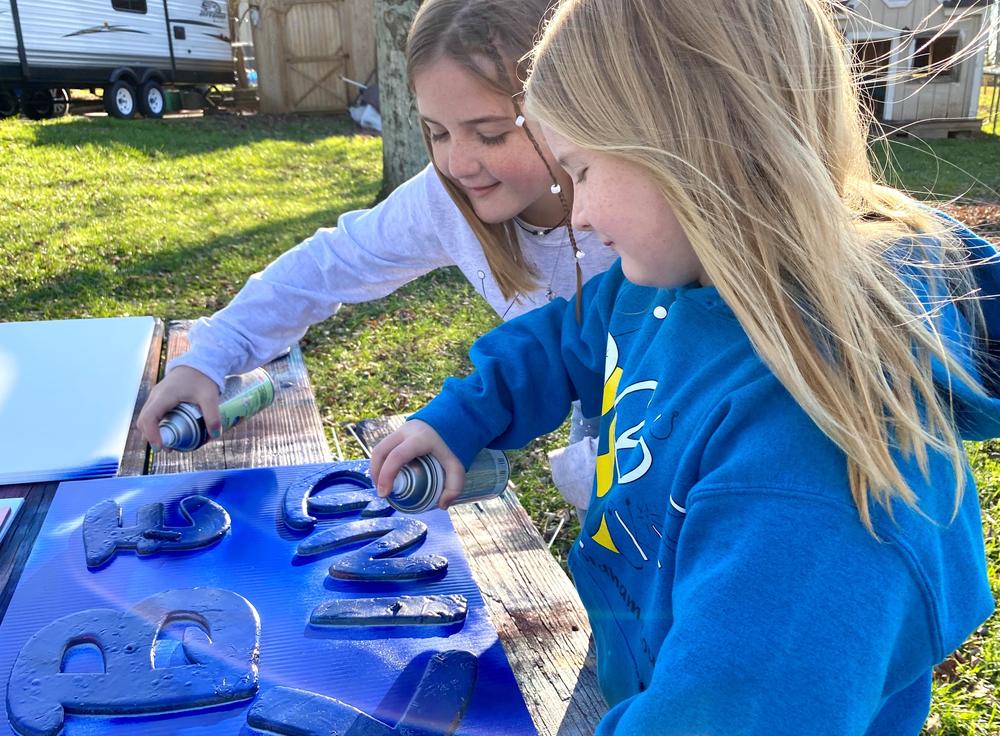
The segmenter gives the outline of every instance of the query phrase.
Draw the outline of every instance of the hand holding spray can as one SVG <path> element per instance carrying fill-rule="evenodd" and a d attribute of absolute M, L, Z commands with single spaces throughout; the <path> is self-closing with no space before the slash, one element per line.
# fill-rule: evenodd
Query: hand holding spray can
<path fill-rule="evenodd" d="M 406 464 L 394 479 L 391 492 L 385 500 L 395 509 L 408 513 L 420 513 L 437 507 L 444 488 L 445 478 L 444 468 L 433 456 L 427 455 L 415 459 Z M 506 488 L 510 473 L 508 459 L 502 451 L 485 449 L 474 458 L 466 475 L 463 489 L 460 495 L 453 503 L 460 504 L 497 497 Z"/>
<path fill-rule="evenodd" d="M 259 368 L 245 374 L 227 376 L 219 407 L 223 432 L 270 405 L 274 399 L 275 391 L 273 381 L 265 369 Z M 195 450 L 207 443 L 210 437 L 199 406 L 185 402 L 168 412 L 159 423 L 160 436 L 163 448 L 186 452 Z"/>

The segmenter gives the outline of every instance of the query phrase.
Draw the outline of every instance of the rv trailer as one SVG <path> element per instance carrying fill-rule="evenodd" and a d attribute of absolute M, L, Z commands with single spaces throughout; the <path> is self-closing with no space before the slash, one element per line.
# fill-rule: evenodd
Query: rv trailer
<path fill-rule="evenodd" d="M 165 109 L 164 87 L 196 87 L 235 81 L 227 0 L 0 0 L 0 118 L 16 114 L 20 110 L 32 118 L 50 117 L 60 106 L 59 90 L 103 88 L 106 111 L 119 118 L 131 118 L 137 111 L 147 117 L 161 117 Z"/>

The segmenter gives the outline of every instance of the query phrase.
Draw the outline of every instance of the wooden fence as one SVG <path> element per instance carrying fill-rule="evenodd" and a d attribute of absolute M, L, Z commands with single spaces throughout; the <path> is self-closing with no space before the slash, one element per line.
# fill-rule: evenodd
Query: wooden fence
<path fill-rule="evenodd" d="M 344 111 L 357 95 L 357 89 L 343 81 L 342 77 L 363 82 L 372 78 L 376 65 L 375 40 L 375 16 L 373 0 L 258 0 L 250 5 L 256 9 L 253 26 L 253 39 L 261 112 L 271 113 Z"/>

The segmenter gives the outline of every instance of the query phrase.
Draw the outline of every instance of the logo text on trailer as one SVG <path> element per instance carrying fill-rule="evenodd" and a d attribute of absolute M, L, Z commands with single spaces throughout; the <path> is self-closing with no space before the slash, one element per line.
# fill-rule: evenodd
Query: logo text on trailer
<path fill-rule="evenodd" d="M 200 17 L 208 17 L 217 20 L 224 20 L 226 16 L 221 4 L 212 0 L 202 0 Z"/>

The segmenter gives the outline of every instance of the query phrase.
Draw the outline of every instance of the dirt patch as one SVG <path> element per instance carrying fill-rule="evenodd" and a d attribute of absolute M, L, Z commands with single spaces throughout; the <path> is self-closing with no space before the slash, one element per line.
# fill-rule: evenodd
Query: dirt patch
<path fill-rule="evenodd" d="M 965 224 L 978 234 L 994 243 L 1000 245 L 1000 202 L 959 202 L 942 206 L 941 209 Z"/>

